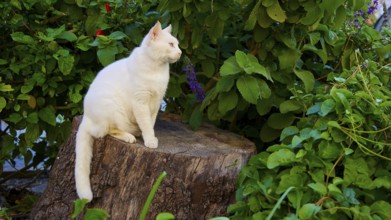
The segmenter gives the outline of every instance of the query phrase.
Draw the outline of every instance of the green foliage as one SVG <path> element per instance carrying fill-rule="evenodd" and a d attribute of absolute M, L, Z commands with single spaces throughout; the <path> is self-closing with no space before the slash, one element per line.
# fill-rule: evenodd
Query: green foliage
<path fill-rule="evenodd" d="M 390 68 L 389 64 L 384 65 L 380 62 L 374 62 L 373 49 L 362 52 L 355 50 L 352 57 L 355 65 L 338 73 L 333 71 L 327 74 L 327 80 L 323 82 L 317 81 L 316 92 L 311 96 L 303 92 L 295 92 L 291 99 L 280 105 L 287 112 L 291 111 L 301 114 L 291 124 L 282 129 L 278 143 L 270 146 L 264 151 L 252 157 L 248 165 L 242 169 L 238 181 L 237 202 L 229 207 L 228 211 L 232 214 L 231 219 L 242 219 L 246 216 L 251 216 L 255 219 L 273 216 L 279 219 L 310 219 L 314 218 L 327 219 L 386 219 L 390 218 L 389 212 L 384 209 L 390 206 L 391 172 L 390 162 L 391 158 L 391 144 L 389 143 L 391 123 L 389 117 L 391 110 L 389 105 L 390 99 Z M 297 103 L 302 103 L 305 99 L 305 108 L 301 109 L 294 108 Z M 390 38 L 388 33 L 384 38 Z M 380 205 L 384 207 L 377 210 Z"/>
<path fill-rule="evenodd" d="M 26 1 L 14 0 L 0 3 L 0 10 L 1 14 L 0 29 L 2 44 L 0 58 L 0 116 L 3 128 L 0 132 L 1 141 L 0 164 L 7 160 L 13 161 L 19 155 L 24 156 L 25 163 L 34 166 L 43 161 L 51 166 L 59 145 L 65 141 L 70 131 L 72 118 L 82 113 L 82 99 L 89 85 L 102 67 L 128 54 L 130 50 L 142 40 L 143 34 L 160 14 L 151 12 L 149 7 L 155 7 L 153 1 L 149 1 L 145 4 L 124 1 L 89 1 L 79 0 L 59 1 L 55 0 L 43 1 L 30 0 Z M 94 36 L 98 30 L 103 30 L 107 35 Z M 106 11 L 105 6 L 106 2 L 111 6 L 110 13 Z"/>
<path fill-rule="evenodd" d="M 86 203 L 87 205 L 88 201 L 87 199 L 78 199 L 74 201 L 74 211 L 72 214 L 71 219 L 73 220 L 75 219 L 84 211 L 83 219 L 86 220 L 104 220 L 110 217 L 110 216 L 107 212 L 102 209 L 96 208 L 86 208 Z"/>

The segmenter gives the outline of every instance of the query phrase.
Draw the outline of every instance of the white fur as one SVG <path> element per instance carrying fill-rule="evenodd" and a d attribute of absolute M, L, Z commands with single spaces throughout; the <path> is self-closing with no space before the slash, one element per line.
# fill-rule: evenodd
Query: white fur
<path fill-rule="evenodd" d="M 87 199 L 91 201 L 93 196 L 90 184 L 90 165 L 92 157 L 92 146 L 94 138 L 98 138 L 110 135 L 126 142 L 133 143 L 137 142 L 135 136 L 142 135 L 145 147 L 154 148 L 158 148 L 158 140 L 155 136 L 154 129 L 157 114 L 160 108 L 160 104 L 166 91 L 169 79 L 169 64 L 177 61 L 181 55 L 177 39 L 171 35 L 171 25 L 162 30 L 159 22 L 154 26 L 148 33 L 139 47 L 135 48 L 129 57 L 117 61 L 109 65 L 99 72 L 97 76 L 91 85 L 84 99 L 84 115 L 77 134 L 76 141 L 76 155 L 75 174 L 76 188 L 79 197 Z"/>

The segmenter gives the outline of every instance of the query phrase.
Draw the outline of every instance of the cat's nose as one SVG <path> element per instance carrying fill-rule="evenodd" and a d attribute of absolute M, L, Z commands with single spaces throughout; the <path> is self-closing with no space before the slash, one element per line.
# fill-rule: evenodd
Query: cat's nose
<path fill-rule="evenodd" d="M 178 55 L 181 55 L 182 53 L 182 51 L 180 49 L 178 52 Z"/>

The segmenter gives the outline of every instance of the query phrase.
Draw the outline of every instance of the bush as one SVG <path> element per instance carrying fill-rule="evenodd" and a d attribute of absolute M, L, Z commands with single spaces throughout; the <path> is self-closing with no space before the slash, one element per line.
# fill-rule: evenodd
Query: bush
<path fill-rule="evenodd" d="M 390 131 L 390 80 L 391 32 L 386 28 L 381 34 L 369 27 L 371 17 L 367 12 L 376 7 L 368 1 L 346 0 L 333 1 L 323 0 L 278 0 L 180 1 L 176 0 L 148 1 L 88 1 L 80 0 L 54 1 L 24 1 L 14 0 L 9 3 L 0 3 L 2 20 L 1 29 L 4 44 L 0 59 L 1 70 L 0 93 L 0 115 L 9 125 L 2 135 L 1 162 L 23 154 L 27 163 L 36 164 L 48 157 L 54 158 L 58 146 L 68 134 L 72 117 L 82 113 L 81 100 L 97 71 L 102 67 L 126 55 L 139 43 L 151 24 L 160 19 L 164 25 L 171 23 L 184 54 L 182 62 L 173 66 L 166 98 L 166 111 L 177 113 L 194 128 L 207 121 L 245 136 L 256 142 L 259 154 L 254 156 L 240 174 L 238 182 L 237 202 L 229 208 L 232 219 L 263 218 L 309 219 L 315 216 L 324 219 L 372 218 L 387 219 L 390 202 Z"/>
<path fill-rule="evenodd" d="M 6 160 L 11 161 L 19 155 L 23 155 L 26 165 L 35 166 L 44 160 L 47 165 L 52 164 L 59 145 L 64 142 L 70 131 L 72 117 L 82 113 L 82 98 L 96 74 L 102 67 L 128 54 L 131 49 L 140 43 L 146 28 L 156 20 L 159 14 L 148 12 L 153 3 L 149 3 L 142 7 L 141 3 L 109 1 L 104 2 L 88 1 L 58 1 L 54 0 L 42 1 L 23 1 L 15 0 L 10 3 L 5 2 L 0 3 L 1 17 L 0 30 L 3 44 L 0 60 L 0 118 L 7 123 L 7 127 L 1 130 L 1 140 L 0 165 Z"/>

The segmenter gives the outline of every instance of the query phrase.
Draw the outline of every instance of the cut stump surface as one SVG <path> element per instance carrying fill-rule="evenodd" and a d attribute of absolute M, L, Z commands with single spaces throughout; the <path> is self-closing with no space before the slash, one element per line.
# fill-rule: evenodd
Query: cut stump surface
<path fill-rule="evenodd" d="M 126 143 L 109 136 L 95 140 L 93 148 L 93 158 L 91 166 L 91 182 L 94 199 L 87 207 L 102 208 L 110 214 L 110 219 L 119 220 L 137 220 L 153 184 L 162 171 L 166 171 L 167 175 L 160 186 L 153 200 L 146 219 L 154 219 L 159 212 L 171 212 L 179 219 L 207 219 L 213 217 L 226 215 L 227 206 L 233 202 L 236 178 L 240 169 L 245 165 L 249 158 L 255 151 L 254 144 L 241 136 L 206 125 L 195 131 L 189 129 L 187 125 L 181 123 L 178 116 L 170 114 L 160 114 L 158 118 L 155 129 L 159 144 L 157 150 L 144 147 L 142 139 L 135 144 Z M 66 143 L 62 145 L 50 174 L 48 187 L 34 207 L 31 213 L 31 218 L 39 220 L 44 219 L 69 219 L 73 209 L 73 202 L 77 197 L 74 178 L 75 138 L 81 117 L 76 117 L 73 122 L 73 129 Z"/>

